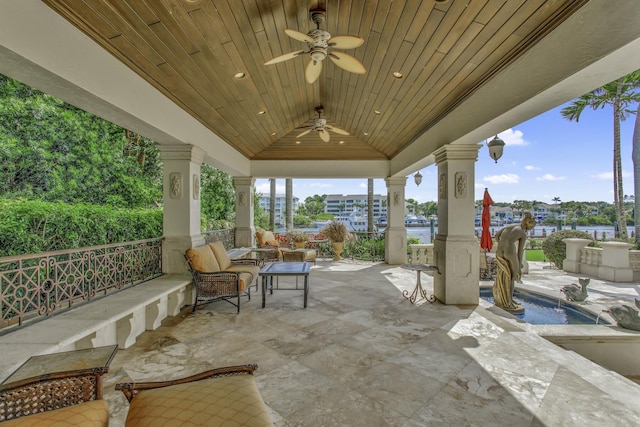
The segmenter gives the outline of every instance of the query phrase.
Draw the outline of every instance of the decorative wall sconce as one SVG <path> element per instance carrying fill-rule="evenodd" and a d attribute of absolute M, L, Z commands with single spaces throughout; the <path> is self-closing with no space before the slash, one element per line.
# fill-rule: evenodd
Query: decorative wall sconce
<path fill-rule="evenodd" d="M 487 144 L 489 151 L 490 157 L 497 163 L 498 159 L 501 158 L 505 144 L 504 140 L 499 139 L 497 135 Z"/>
<path fill-rule="evenodd" d="M 422 180 L 422 174 L 421 176 L 420 171 L 418 171 L 414 176 L 414 180 L 416 184 L 416 186 L 419 186 L 421 184 Z"/>

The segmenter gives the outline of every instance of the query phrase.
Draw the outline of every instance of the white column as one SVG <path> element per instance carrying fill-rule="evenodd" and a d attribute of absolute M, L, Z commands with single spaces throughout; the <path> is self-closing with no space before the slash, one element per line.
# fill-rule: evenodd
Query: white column
<path fill-rule="evenodd" d="M 402 264 L 407 262 L 407 234 L 404 221 L 405 217 L 405 195 L 406 177 L 389 177 L 385 179 L 387 187 L 387 226 L 385 229 L 385 262 L 389 264 Z"/>
<path fill-rule="evenodd" d="M 204 244 L 204 239 L 201 234 L 200 213 L 200 168 L 203 162 L 204 153 L 199 148 L 187 144 L 183 145 L 159 145 L 160 153 L 160 158 L 163 163 L 163 234 L 164 238 L 162 259 L 163 263 L 163 272 L 167 274 L 185 273 L 185 263 L 183 255 L 186 249 Z"/>
<path fill-rule="evenodd" d="M 438 166 L 438 231 L 434 243 L 434 259 L 439 271 L 434 276 L 434 295 L 445 304 L 478 304 L 479 298 L 479 242 L 475 235 L 474 195 L 475 163 L 480 145 L 461 145 L 446 145 L 435 152 L 435 159 Z"/>
<path fill-rule="evenodd" d="M 233 177 L 233 184 L 236 194 L 236 219 L 235 242 L 235 247 L 250 247 L 254 246 L 254 237 L 255 233 L 254 220 L 254 201 L 253 197 L 254 191 L 255 178 L 251 177 Z"/>

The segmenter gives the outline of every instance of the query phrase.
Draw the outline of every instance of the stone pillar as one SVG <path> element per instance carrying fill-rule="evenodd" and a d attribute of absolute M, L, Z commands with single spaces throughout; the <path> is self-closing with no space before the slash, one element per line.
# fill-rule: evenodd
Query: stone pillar
<path fill-rule="evenodd" d="M 475 193 L 474 189 L 475 163 L 480 144 L 468 145 L 446 145 L 434 152 L 436 162 L 438 166 L 438 231 L 434 243 L 434 259 L 438 270 L 434 275 L 434 295 L 445 304 L 479 304 L 479 242 L 475 234 Z"/>
<path fill-rule="evenodd" d="M 201 233 L 200 212 L 200 169 L 203 162 L 204 154 L 199 148 L 184 144 L 186 145 L 159 145 L 160 153 L 160 158 L 163 163 L 163 234 L 164 238 L 162 258 L 163 266 L 163 272 L 167 274 L 178 274 L 186 271 L 184 256 L 186 249 L 204 244 L 204 239 Z"/>
<path fill-rule="evenodd" d="M 573 273 L 580 273 L 581 267 L 580 269 L 581 253 L 582 249 L 588 246 L 593 240 L 588 239 L 576 238 L 567 238 L 562 240 L 566 246 L 566 257 L 563 262 L 563 271 Z"/>
<path fill-rule="evenodd" d="M 633 244 L 622 242 L 599 242 L 603 250 L 602 255 L 602 263 L 599 269 L 599 278 L 610 281 L 617 282 L 633 282 L 633 271 L 630 267 L 629 256 L 629 249 L 633 247 Z"/>
<path fill-rule="evenodd" d="M 253 199 L 255 178 L 251 177 L 233 177 L 233 184 L 236 194 L 236 206 L 235 204 L 236 214 L 235 247 L 250 247 L 254 246 L 254 237 L 255 233 L 254 222 L 254 197 Z"/>
<path fill-rule="evenodd" d="M 405 217 L 405 195 L 406 177 L 389 177 L 385 179 L 387 187 L 387 225 L 385 229 L 385 262 L 389 264 L 402 264 L 407 262 L 407 234 L 404 221 Z"/>

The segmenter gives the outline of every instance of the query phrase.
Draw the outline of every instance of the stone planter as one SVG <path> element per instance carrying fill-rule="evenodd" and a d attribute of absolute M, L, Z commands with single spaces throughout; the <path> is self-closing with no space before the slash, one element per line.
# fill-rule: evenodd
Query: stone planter
<path fill-rule="evenodd" d="M 343 251 L 344 243 L 345 242 L 332 242 L 333 250 L 336 256 L 332 259 L 335 260 L 342 260 L 341 255 Z"/>
<path fill-rule="evenodd" d="M 305 247 L 307 242 L 305 241 L 293 241 L 295 249 L 304 249 Z"/>

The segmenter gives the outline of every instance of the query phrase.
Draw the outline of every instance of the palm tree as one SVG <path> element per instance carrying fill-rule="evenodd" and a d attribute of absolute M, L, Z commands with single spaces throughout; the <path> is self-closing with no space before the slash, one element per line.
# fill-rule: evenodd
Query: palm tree
<path fill-rule="evenodd" d="M 581 114 L 585 108 L 600 109 L 610 104 L 613 109 L 614 131 L 613 170 L 614 192 L 614 205 L 621 238 L 628 239 L 623 202 L 622 169 L 620 146 L 620 122 L 626 119 L 631 112 L 628 107 L 635 102 L 640 101 L 640 95 L 636 91 L 640 84 L 640 69 L 613 82 L 607 84 L 574 100 L 572 104 L 562 109 L 561 114 L 565 119 L 578 122 Z M 635 143 L 634 146 L 634 177 L 640 166 L 640 157 L 636 164 L 635 157 L 640 155 L 635 153 Z M 636 178 L 636 192 L 640 191 L 639 184 L 640 178 Z"/>
<path fill-rule="evenodd" d="M 636 243 L 640 243 L 640 102 L 637 106 L 635 122 L 634 126 L 632 150 L 632 158 L 634 170 L 634 223 L 635 231 L 634 235 Z M 636 90 L 640 85 L 640 70 L 639 70 L 632 73 L 627 76 Z"/>
<path fill-rule="evenodd" d="M 373 178 L 368 178 L 367 206 L 368 232 L 373 234 L 374 230 L 373 212 L 374 198 L 374 182 Z"/>
<path fill-rule="evenodd" d="M 286 178 L 285 183 L 285 194 L 286 200 L 285 213 L 285 217 L 286 231 L 290 231 L 293 230 L 293 203 L 292 182 L 292 178 Z"/>
<path fill-rule="evenodd" d="M 270 182 L 270 194 L 269 217 L 269 226 L 271 231 L 275 231 L 275 223 L 276 189 L 276 179 L 271 177 Z"/>

